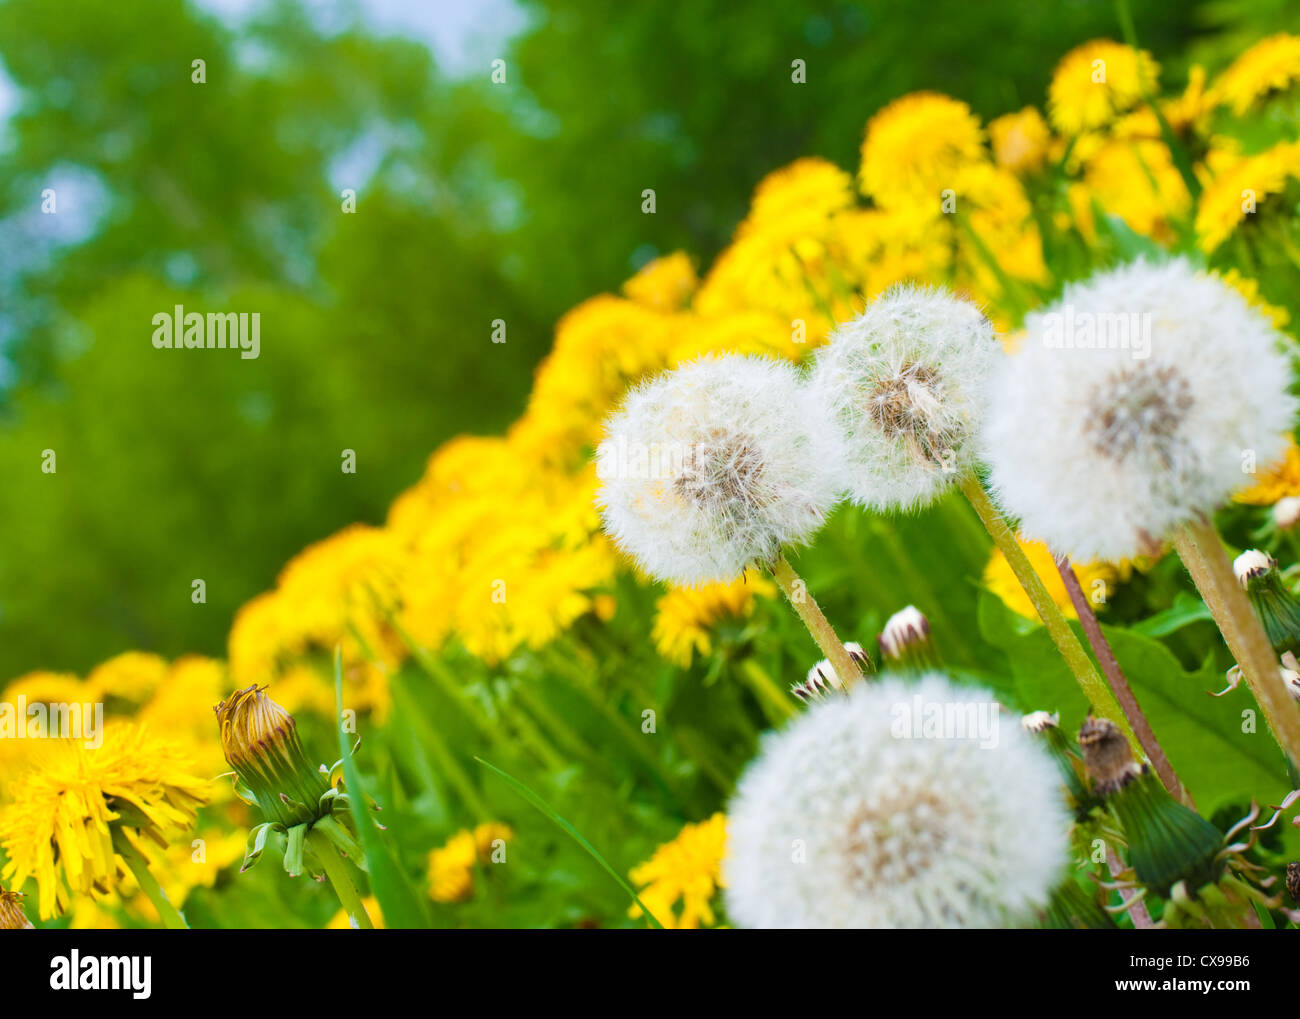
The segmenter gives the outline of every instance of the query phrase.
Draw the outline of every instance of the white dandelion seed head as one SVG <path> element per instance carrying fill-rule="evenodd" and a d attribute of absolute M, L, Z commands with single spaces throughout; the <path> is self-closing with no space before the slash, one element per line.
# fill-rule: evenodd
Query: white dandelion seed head
<path fill-rule="evenodd" d="M 991 322 L 972 304 L 941 291 L 899 285 L 875 300 L 856 318 L 839 326 L 817 356 L 809 381 L 821 410 L 829 417 L 840 445 L 841 485 L 855 503 L 877 510 L 910 508 L 930 502 L 974 465 L 973 439 L 982 413 L 983 387 L 996 359 L 1003 356 Z"/>
<path fill-rule="evenodd" d="M 1296 408 L 1288 389 L 1293 374 L 1279 333 L 1231 287 L 1178 259 L 1159 263 L 1139 261 L 1068 286 L 1057 305 L 1026 318 L 1026 337 L 1018 353 L 1002 362 L 991 380 L 981 445 L 995 495 L 1006 511 L 1020 518 L 1022 532 L 1079 561 L 1121 559 L 1152 550 L 1171 529 L 1211 510 L 1249 479 L 1242 464 L 1271 462 L 1281 456 Z"/>
<path fill-rule="evenodd" d="M 743 775 L 728 810 L 728 846 L 723 865 L 728 913 L 739 926 L 757 928 L 859 928 L 1000 927 L 1027 921 L 1048 900 L 1067 863 L 1069 819 L 1057 767 L 1045 750 L 1017 726 L 998 726 L 992 743 L 970 738 L 902 738 L 895 733 L 898 718 L 919 703 L 944 706 L 959 714 L 991 710 L 988 694 L 958 687 L 939 673 L 929 673 L 912 683 L 895 676 L 857 685 L 847 694 L 814 705 L 785 729 L 766 736 L 760 754 Z"/>
<path fill-rule="evenodd" d="M 838 495 L 830 467 L 834 446 L 808 409 L 808 394 L 791 364 L 752 356 L 727 355 L 700 359 L 661 375 L 631 391 L 618 412 L 610 418 L 598 455 L 599 504 L 605 529 L 623 551 L 654 577 L 683 587 L 733 580 L 752 564 L 771 561 L 784 545 L 803 543 L 820 527 Z"/>

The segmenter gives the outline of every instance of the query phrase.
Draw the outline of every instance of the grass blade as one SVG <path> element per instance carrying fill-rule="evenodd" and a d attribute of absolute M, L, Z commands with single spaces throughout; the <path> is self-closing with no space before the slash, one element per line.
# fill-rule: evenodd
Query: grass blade
<path fill-rule="evenodd" d="M 480 758 L 474 757 L 476 761 L 499 776 L 536 809 L 547 817 L 580 845 L 619 885 L 642 911 L 643 915 L 658 929 L 665 929 L 657 918 L 641 901 L 635 891 L 624 879 L 586 839 L 566 820 L 561 816 L 530 788 L 500 769 Z"/>

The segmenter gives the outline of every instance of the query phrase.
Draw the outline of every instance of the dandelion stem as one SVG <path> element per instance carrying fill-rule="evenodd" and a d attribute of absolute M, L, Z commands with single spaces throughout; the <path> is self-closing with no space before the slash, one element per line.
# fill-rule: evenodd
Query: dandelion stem
<path fill-rule="evenodd" d="M 307 834 L 307 842 L 326 874 L 344 910 L 355 925 L 360 929 L 373 929 L 373 924 L 341 857 L 327 835 L 313 827 Z"/>
<path fill-rule="evenodd" d="M 1104 634 L 1068 558 L 1063 556 L 1056 556 L 1056 565 L 1073 604 L 1091 648 L 1135 735 L 1166 789 L 1179 801 L 1195 810 L 1195 805 L 1190 794 L 1178 778 L 1129 685 L 1109 643 Z"/>
<path fill-rule="evenodd" d="M 112 844 L 117 853 L 123 858 L 140 888 L 156 909 L 166 929 L 179 930 L 190 929 L 183 916 L 170 901 L 165 892 L 151 872 L 146 858 L 130 841 L 120 826 L 114 825 L 112 831 Z"/>
<path fill-rule="evenodd" d="M 1217 531 L 1208 519 L 1202 517 L 1174 533 L 1174 544 L 1221 632 L 1277 741 L 1291 762 L 1300 762 L 1300 715 L 1286 691 L 1281 678 L 1279 660 L 1250 602 L 1238 583 Z"/>
<path fill-rule="evenodd" d="M 1137 744 L 1129 723 L 1111 691 L 1097 671 L 1087 653 L 1027 557 L 1007 522 L 989 498 L 978 478 L 971 473 L 959 482 L 959 487 L 973 507 L 1026 593 L 1056 646 L 1072 672 L 1095 714 L 1108 719 L 1119 727 L 1131 744 Z"/>
<path fill-rule="evenodd" d="M 863 678 L 862 672 L 850 655 L 803 582 L 783 554 L 779 553 L 771 565 L 772 575 L 844 685 L 848 686 Z"/>

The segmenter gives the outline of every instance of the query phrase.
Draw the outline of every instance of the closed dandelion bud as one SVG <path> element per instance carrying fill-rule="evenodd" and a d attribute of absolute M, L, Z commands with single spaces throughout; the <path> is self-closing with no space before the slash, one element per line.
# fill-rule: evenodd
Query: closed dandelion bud
<path fill-rule="evenodd" d="M 329 783 L 319 770 L 310 764 L 302 748 L 294 718 L 256 685 L 234 693 L 215 708 L 220 726 L 222 748 L 226 759 L 268 817 L 286 824 L 297 823 L 305 818 L 285 798 L 310 809 L 329 788 Z"/>
<path fill-rule="evenodd" d="M 1283 583 L 1274 558 L 1260 550 L 1247 550 L 1237 557 L 1233 566 L 1238 582 L 1246 593 L 1260 618 L 1271 643 L 1277 652 L 1300 649 L 1300 605 Z"/>
<path fill-rule="evenodd" d="M 844 685 L 830 662 L 824 658 L 810 669 L 804 682 L 792 685 L 791 691 L 794 696 L 805 703 L 822 700 L 832 691 L 840 691 L 844 689 Z M 844 646 L 851 659 L 863 667 L 869 667 L 869 657 L 861 645 L 855 642 L 846 642 Z"/>
<path fill-rule="evenodd" d="M 256 804 L 267 820 L 250 831 L 242 872 L 256 864 L 273 832 L 285 835 L 284 869 L 293 877 L 306 871 L 319 872 L 311 863 L 325 864 L 321 854 L 336 850 L 364 869 L 364 856 L 353 832 L 349 796 L 341 787 L 342 760 L 330 768 L 312 766 L 303 750 L 294 718 L 255 684 L 233 694 L 214 708 L 219 722 L 223 753 L 238 777 L 237 791 L 247 800 Z M 320 838 L 327 839 L 334 849 L 321 846 Z"/>
<path fill-rule="evenodd" d="M 27 919 L 21 903 L 23 896 L 19 893 L 0 889 L 0 930 L 33 929 L 33 924 Z"/>
<path fill-rule="evenodd" d="M 930 633 L 930 625 L 926 616 L 913 606 L 908 606 L 890 617 L 878 638 L 882 657 L 887 661 L 897 663 L 910 663 L 929 666 L 935 665 Z"/>
<path fill-rule="evenodd" d="M 1139 881 L 1161 896 L 1168 896 L 1170 887 L 1181 881 L 1193 892 L 1214 877 L 1214 861 L 1224 842 L 1222 833 L 1193 810 L 1176 801 L 1165 789 L 1155 773 L 1134 761 L 1125 738 L 1111 721 L 1089 717 L 1081 730 L 1079 741 L 1090 778 L 1120 823 L 1128 842 L 1130 859 Z"/>
<path fill-rule="evenodd" d="M 1021 720 L 1021 726 L 1027 732 L 1039 738 L 1045 745 L 1056 763 L 1074 806 L 1076 819 L 1084 818 L 1098 802 L 1097 796 L 1087 787 L 1076 765 L 1078 759 L 1077 748 L 1059 725 L 1059 714 L 1040 710 L 1024 715 Z"/>
<path fill-rule="evenodd" d="M 1281 671 L 1282 678 L 1286 686 L 1288 692 L 1294 700 L 1300 701 L 1300 673 L 1293 669 L 1284 667 Z"/>
<path fill-rule="evenodd" d="M 1300 904 L 1300 863 L 1292 862 L 1287 865 L 1285 882 L 1287 891 L 1292 901 Z"/>
<path fill-rule="evenodd" d="M 1273 523 L 1279 531 L 1287 531 L 1294 527 L 1300 520 L 1300 496 L 1289 496 L 1281 499 L 1271 508 Z"/>

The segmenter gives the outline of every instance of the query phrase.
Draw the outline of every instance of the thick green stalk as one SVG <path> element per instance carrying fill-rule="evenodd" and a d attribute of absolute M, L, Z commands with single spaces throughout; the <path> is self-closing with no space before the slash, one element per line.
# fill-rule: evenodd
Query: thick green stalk
<path fill-rule="evenodd" d="M 1277 741 L 1292 763 L 1300 763 L 1300 712 L 1286 690 L 1281 676 L 1279 660 L 1245 593 L 1241 588 L 1216 530 L 1208 519 L 1202 518 L 1175 532 L 1173 542 L 1210 611 Z"/>
<path fill-rule="evenodd" d="M 189 929 L 187 922 L 173 904 L 149 869 L 148 862 L 142 853 L 134 846 L 121 828 L 115 825 L 112 831 L 112 844 L 117 853 L 123 858 L 141 890 L 154 906 L 167 929 Z"/>
<path fill-rule="evenodd" d="M 1108 719 L 1116 724 L 1135 748 L 1139 747 L 1129 723 L 1111 691 L 1095 668 L 1086 651 L 1025 554 L 1011 528 L 989 498 L 978 478 L 971 474 L 958 483 L 961 490 L 973 507 L 1019 581 L 1060 653 L 1069 667 L 1095 714 Z"/>
<path fill-rule="evenodd" d="M 373 924 L 342 859 L 327 836 L 314 828 L 307 834 L 307 843 L 324 870 L 344 910 L 359 929 L 373 929 Z"/>
<path fill-rule="evenodd" d="M 771 566 L 773 576 L 779 586 L 844 685 L 849 686 L 863 678 L 860 668 L 850 655 L 803 582 L 783 555 L 779 553 Z"/>

